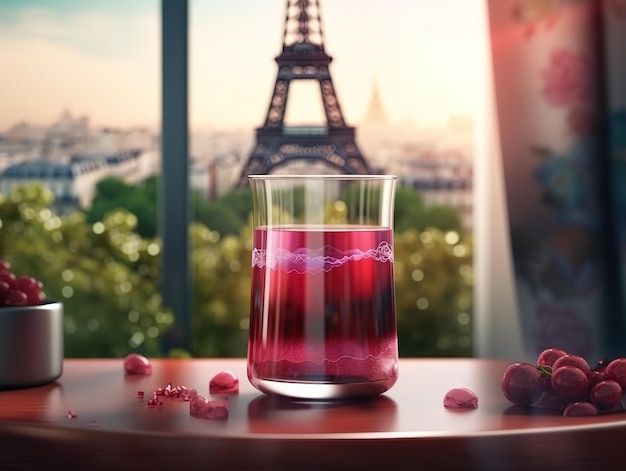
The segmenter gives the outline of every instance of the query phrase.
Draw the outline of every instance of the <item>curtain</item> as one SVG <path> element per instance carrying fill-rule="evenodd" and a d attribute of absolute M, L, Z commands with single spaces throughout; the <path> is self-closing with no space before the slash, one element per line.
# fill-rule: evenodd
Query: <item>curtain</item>
<path fill-rule="evenodd" d="M 512 282 L 510 309 L 516 320 L 508 325 L 518 337 L 525 357 L 531 362 L 543 348 L 559 347 L 593 361 L 626 354 L 626 0 L 487 0 L 488 35 L 498 162 L 502 180 L 506 244 L 509 250 Z M 502 345 L 495 349 L 483 344 L 477 348 L 484 356 L 510 357 L 519 354 Z M 483 331 L 508 312 L 493 312 L 476 316 L 478 329 Z M 491 336 L 478 336 L 477 342 L 496 344 L 499 340 L 492 329 Z"/>

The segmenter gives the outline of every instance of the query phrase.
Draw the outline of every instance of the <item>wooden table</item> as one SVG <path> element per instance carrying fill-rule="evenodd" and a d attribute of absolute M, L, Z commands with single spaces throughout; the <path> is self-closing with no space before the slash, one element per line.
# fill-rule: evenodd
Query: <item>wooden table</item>
<path fill-rule="evenodd" d="M 626 453 L 622 447 L 626 439 L 626 412 L 592 417 L 567 417 L 512 407 L 500 393 L 499 379 L 508 362 L 472 359 L 401 359 L 399 381 L 388 393 L 370 400 L 331 403 L 292 401 L 266 396 L 256 391 L 247 381 L 244 359 L 181 360 L 173 359 L 152 360 L 153 371 L 150 376 L 125 376 L 121 359 L 65 360 L 63 375 L 57 382 L 36 388 L 0 392 L 0 469 L 59 469 L 145 470 L 232 469 L 304 470 L 395 469 L 533 470 L 625 469 Z M 240 394 L 229 397 L 230 416 L 225 420 L 207 420 L 190 416 L 188 402 L 164 397 L 162 406 L 150 407 L 146 404 L 153 391 L 170 383 L 196 389 L 207 399 L 209 379 L 222 370 L 232 370 L 240 379 Z M 479 409 L 459 413 L 442 407 L 444 394 L 453 387 L 468 387 L 479 396 Z M 139 390 L 146 394 L 143 400 L 136 397 Z"/>

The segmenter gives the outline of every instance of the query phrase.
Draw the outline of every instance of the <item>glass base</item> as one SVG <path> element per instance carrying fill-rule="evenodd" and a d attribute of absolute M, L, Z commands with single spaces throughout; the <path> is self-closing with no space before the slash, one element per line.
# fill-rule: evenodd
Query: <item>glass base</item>
<path fill-rule="evenodd" d="M 384 380 L 370 381 L 326 382 L 318 381 L 289 381 L 249 377 L 250 381 L 253 386 L 260 391 L 267 394 L 275 394 L 288 397 L 302 399 L 317 399 L 322 400 L 355 398 L 362 397 L 375 396 L 383 393 L 396 383 L 396 377 Z"/>

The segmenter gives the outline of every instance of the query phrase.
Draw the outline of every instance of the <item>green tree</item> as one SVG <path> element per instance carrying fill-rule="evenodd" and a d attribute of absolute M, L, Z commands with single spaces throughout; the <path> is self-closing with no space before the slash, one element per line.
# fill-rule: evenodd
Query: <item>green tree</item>
<path fill-rule="evenodd" d="M 218 200 L 219 204 L 223 206 L 238 217 L 245 224 L 252 210 L 252 194 L 250 188 L 243 188 L 241 189 L 235 189 L 225 194 Z"/>
<path fill-rule="evenodd" d="M 193 214 L 193 221 L 198 222 L 218 232 L 221 236 L 232 235 L 238 235 L 242 227 L 245 223 L 246 219 L 241 217 L 230 209 L 229 205 L 221 201 L 206 201 L 199 192 L 193 192 L 192 202 Z"/>
<path fill-rule="evenodd" d="M 251 284 L 251 256 L 249 246 L 250 235 L 239 237 L 232 235 L 224 237 L 200 224 L 193 224 L 191 230 L 193 245 L 192 263 L 194 279 L 193 301 L 194 305 L 193 326 L 193 355 L 205 357 L 234 357 L 246 355 L 248 330 L 249 300 Z"/>
<path fill-rule="evenodd" d="M 412 229 L 424 230 L 430 228 L 434 228 L 446 231 L 462 232 L 462 221 L 457 211 L 450 207 L 440 205 L 426 206 L 422 195 L 418 192 L 408 187 L 399 186 L 396 192 L 394 218 L 394 227 L 395 231 L 401 233 L 407 230 Z"/>
<path fill-rule="evenodd" d="M 157 177 L 151 177 L 139 184 L 130 185 L 115 177 L 108 177 L 99 181 L 96 187 L 96 193 L 90 209 L 86 211 L 87 222 L 93 223 L 103 220 L 108 213 L 120 209 L 124 209 L 134 214 L 137 218 L 136 232 L 145 237 L 156 237 L 158 228 L 157 193 Z"/>
<path fill-rule="evenodd" d="M 120 357 L 134 350 L 150 356 L 162 355 L 160 336 L 170 327 L 173 320 L 172 313 L 162 305 L 159 287 L 159 257 L 160 245 L 157 240 L 144 239 L 135 232 L 137 219 L 134 215 L 124 210 L 111 211 L 103 220 L 93 224 L 88 224 L 83 213 L 78 212 L 61 218 L 48 208 L 53 199 L 49 190 L 36 185 L 16 189 L 10 198 L 0 199 L 0 247 L 4 258 L 10 262 L 15 273 L 34 276 L 43 282 L 47 298 L 62 301 L 64 306 L 65 352 L 66 357 Z"/>
<path fill-rule="evenodd" d="M 455 231 L 444 232 L 430 228 L 423 231 L 412 229 L 394 235 L 394 268 L 400 356 L 470 356 L 472 352 L 471 324 L 473 275 L 472 266 L 472 240 L 468 237 L 462 237 Z"/>

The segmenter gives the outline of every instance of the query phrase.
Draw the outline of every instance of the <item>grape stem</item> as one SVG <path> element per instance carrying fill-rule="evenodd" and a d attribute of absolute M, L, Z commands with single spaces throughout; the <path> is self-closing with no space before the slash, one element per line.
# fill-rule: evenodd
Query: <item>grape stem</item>
<path fill-rule="evenodd" d="M 551 377 L 552 375 L 552 367 L 547 365 L 540 365 L 538 368 L 538 369 L 542 375 Z"/>

